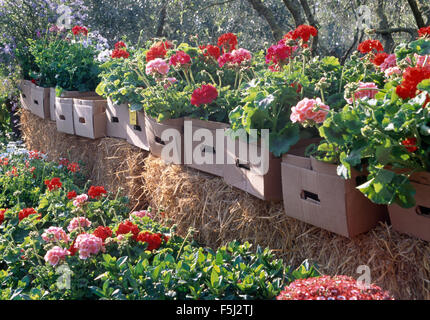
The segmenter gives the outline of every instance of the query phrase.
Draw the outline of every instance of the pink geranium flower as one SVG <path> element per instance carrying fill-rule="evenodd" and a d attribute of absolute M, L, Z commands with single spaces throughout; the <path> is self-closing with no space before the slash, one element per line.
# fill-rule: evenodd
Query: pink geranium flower
<path fill-rule="evenodd" d="M 160 58 L 155 58 L 157 59 L 152 60 L 147 64 L 146 69 L 146 74 L 149 75 L 155 75 L 153 76 L 162 75 L 166 75 L 169 71 L 169 66 L 165 60 Z"/>
<path fill-rule="evenodd" d="M 45 261 L 50 263 L 52 266 L 56 266 L 60 261 L 64 260 L 66 256 L 70 254 L 68 250 L 57 246 L 55 246 L 47 252 L 44 258 Z"/>
<path fill-rule="evenodd" d="M 45 230 L 41 237 L 44 241 L 49 242 L 63 241 L 67 243 L 68 242 L 70 241 L 69 237 L 63 229 L 59 227 L 49 227 L 49 228 Z"/>
<path fill-rule="evenodd" d="M 88 195 L 84 194 L 80 194 L 82 195 L 77 196 L 73 202 L 73 205 L 77 207 L 83 206 L 81 205 L 84 204 L 88 199 Z"/>
<path fill-rule="evenodd" d="M 313 99 L 304 98 L 303 100 L 299 102 L 296 106 L 291 109 L 291 114 L 290 118 L 293 123 L 297 122 L 302 123 L 309 122 L 318 123 L 323 123 L 330 109 L 330 107 L 322 103 L 321 98 Z"/>
<path fill-rule="evenodd" d="M 76 238 L 75 245 L 74 245 L 77 250 L 79 250 L 79 258 L 83 260 L 85 260 L 90 257 L 91 254 L 95 255 L 100 252 L 104 250 L 103 245 L 103 240 L 95 235 L 91 234 L 83 233 L 85 234 L 81 234 Z"/>
<path fill-rule="evenodd" d="M 396 55 L 394 54 L 390 54 L 384 61 L 380 66 L 382 72 L 388 69 L 389 68 L 395 67 L 397 66 Z"/>
<path fill-rule="evenodd" d="M 69 232 L 71 232 L 76 229 L 81 228 L 87 228 L 91 226 L 91 223 L 87 218 L 83 217 L 77 217 L 72 219 L 67 228 Z"/>
<path fill-rule="evenodd" d="M 134 218 L 138 218 L 147 217 L 152 218 L 152 216 L 147 210 L 144 210 L 140 211 L 136 211 L 131 213 L 130 216 L 130 220 L 134 220 Z"/>
<path fill-rule="evenodd" d="M 379 89 L 375 83 L 371 82 L 363 83 L 365 82 L 359 82 L 359 87 L 354 94 L 355 100 L 357 100 L 362 99 L 366 97 L 370 99 L 371 99 L 375 98 L 376 94 L 377 94 Z M 347 104 L 352 104 L 353 102 L 353 98 L 349 98 L 345 100 L 349 103 Z"/>

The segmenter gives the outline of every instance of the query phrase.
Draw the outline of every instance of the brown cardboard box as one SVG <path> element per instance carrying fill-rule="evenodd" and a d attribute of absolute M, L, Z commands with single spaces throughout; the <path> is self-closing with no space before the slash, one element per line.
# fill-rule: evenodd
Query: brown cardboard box
<path fill-rule="evenodd" d="M 225 131 L 230 126 L 227 124 L 218 122 L 208 121 L 190 118 L 184 118 L 184 128 L 187 121 L 191 122 L 192 126 L 191 141 L 183 141 L 186 149 L 188 144 L 192 145 L 189 151 L 193 156 L 195 152 L 200 152 L 203 158 L 207 154 L 210 159 L 210 163 L 196 164 L 194 157 L 191 159 L 185 159 L 185 164 L 198 170 L 222 177 L 224 176 L 224 170 L 226 162 L 226 136 L 223 134 L 223 141 L 220 143 L 217 139 L 216 131 L 219 130 Z M 213 138 L 213 141 L 205 141 L 204 144 L 200 141 L 192 141 L 196 130 L 204 129 L 208 130 Z M 217 164 L 217 156 L 222 159 L 222 163 Z M 219 143 L 223 147 L 216 148 Z M 187 138 L 185 131 L 184 133 L 184 139 Z M 221 152 L 221 155 L 217 154 Z"/>
<path fill-rule="evenodd" d="M 34 114 L 43 119 L 50 119 L 50 89 L 37 86 L 33 85 L 31 88 L 31 96 L 30 111 Z"/>
<path fill-rule="evenodd" d="M 389 205 L 388 208 L 393 229 L 402 233 L 405 233 L 430 242 L 430 173 L 425 172 L 414 174 L 411 178 L 411 185 L 415 188 L 416 192 L 415 198 L 416 206 L 408 209 L 402 208 L 396 204 Z"/>
<path fill-rule="evenodd" d="M 145 117 L 145 113 L 142 111 L 135 111 L 134 115 L 136 120 L 133 124 L 129 122 L 131 113 L 130 114 L 129 109 L 127 106 L 127 120 L 126 125 L 127 141 L 131 144 L 141 149 L 148 151 L 150 150 L 149 141 L 148 143 Z"/>
<path fill-rule="evenodd" d="M 352 179 L 345 180 L 336 174 L 337 165 L 321 162 L 315 159 L 291 154 L 285 154 L 282 160 L 282 185 L 285 211 L 287 215 L 316 226 L 347 237 L 352 237 L 370 230 L 379 222 L 387 220 L 387 206 L 376 205 L 369 200 L 356 188 L 360 177 L 359 172 L 353 172 Z"/>
<path fill-rule="evenodd" d="M 116 105 L 108 98 L 107 102 L 106 117 L 107 115 L 106 133 L 108 137 L 111 137 L 123 139 L 127 139 L 127 127 L 129 120 L 129 108 L 127 104 Z"/>
<path fill-rule="evenodd" d="M 73 98 L 63 98 L 55 97 L 55 116 L 57 131 L 65 133 L 75 135 L 73 116 Z"/>
<path fill-rule="evenodd" d="M 20 92 L 21 90 L 20 97 L 20 101 L 22 108 L 28 110 L 30 109 L 31 99 L 31 89 L 34 85 L 31 81 L 27 80 L 21 80 L 19 86 Z"/>
<path fill-rule="evenodd" d="M 151 154 L 162 158 L 167 162 L 172 162 L 162 157 L 162 151 L 165 146 L 169 144 L 173 143 L 173 152 L 179 157 L 173 161 L 173 162 L 177 164 L 183 164 L 184 153 L 183 150 L 184 143 L 183 138 L 183 130 L 184 118 L 172 119 L 167 120 L 159 123 L 154 119 L 146 115 L 145 116 L 145 128 L 148 141 L 149 147 Z M 174 129 L 178 132 L 179 136 L 173 138 L 168 141 L 162 141 L 162 133 L 168 129 Z M 169 155 L 173 157 L 173 154 Z"/>
<path fill-rule="evenodd" d="M 234 152 L 226 147 L 227 164 L 224 168 L 224 181 L 229 185 L 247 192 L 263 200 L 272 201 L 282 201 L 281 168 L 281 158 L 277 158 L 271 152 L 269 155 L 268 164 L 269 168 L 267 173 L 263 175 L 256 166 L 252 164 L 248 161 L 249 157 L 249 152 L 248 143 L 240 139 L 236 139 Z M 240 159 L 239 154 L 240 147 L 245 149 L 243 150 L 248 150 L 247 155 L 247 159 Z M 261 154 L 261 146 L 257 145 L 257 154 Z M 226 137 L 227 143 L 231 142 L 231 137 Z"/>
<path fill-rule="evenodd" d="M 103 100 L 99 97 L 88 97 L 84 98 L 75 98 L 73 102 L 73 120 L 75 132 L 76 135 L 92 139 L 96 139 L 101 138 L 106 136 L 106 124 L 107 120 L 106 115 L 107 101 Z"/>
<path fill-rule="evenodd" d="M 87 97 L 96 96 L 98 95 L 94 92 L 89 92 L 69 91 L 63 91 L 60 97 L 63 98 L 72 98 Z M 50 118 L 52 121 L 56 121 L 55 104 L 56 93 L 56 89 L 54 88 L 50 88 Z"/>

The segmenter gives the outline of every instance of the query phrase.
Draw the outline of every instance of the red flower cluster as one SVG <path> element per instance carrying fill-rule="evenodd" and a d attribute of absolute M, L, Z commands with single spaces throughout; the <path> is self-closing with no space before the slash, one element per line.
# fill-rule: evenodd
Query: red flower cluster
<path fill-rule="evenodd" d="M 347 276 L 335 276 L 333 277 L 327 276 L 295 280 L 279 294 L 276 300 L 393 300 L 393 299 L 388 292 L 384 291 L 379 287 L 375 285 L 371 285 L 367 287 L 358 284 L 356 280 Z"/>
<path fill-rule="evenodd" d="M 411 137 L 411 138 L 406 139 L 401 142 L 402 145 L 405 146 L 408 151 L 412 153 L 418 150 L 417 143 L 417 139 L 415 137 Z"/>
<path fill-rule="evenodd" d="M 300 93 L 303 87 L 301 87 L 303 86 L 299 83 L 294 82 L 290 84 L 290 87 L 295 88 L 296 88 L 296 93 Z"/>
<path fill-rule="evenodd" d="M 112 230 L 108 227 L 100 226 L 96 228 L 93 233 L 96 237 L 100 238 L 104 241 L 103 242 L 108 238 L 112 236 Z"/>
<path fill-rule="evenodd" d="M 122 41 L 119 41 L 115 44 L 114 48 L 117 49 L 123 48 L 127 48 L 126 44 Z"/>
<path fill-rule="evenodd" d="M 29 216 L 34 214 L 38 214 L 34 208 L 25 208 L 20 211 L 18 215 L 19 219 L 19 221 L 21 221 Z M 39 214 L 39 219 L 41 218 L 41 214 Z"/>
<path fill-rule="evenodd" d="M 58 163 L 59 163 L 60 166 L 67 167 L 69 163 L 69 160 L 66 158 L 60 158 Z"/>
<path fill-rule="evenodd" d="M 107 192 L 103 186 L 91 186 L 89 190 L 88 191 L 88 196 L 94 199 L 101 197 L 102 195 L 107 193 Z"/>
<path fill-rule="evenodd" d="M 396 92 L 398 96 L 405 100 L 413 98 L 417 95 L 417 87 L 419 83 L 426 79 L 430 79 L 430 66 L 422 67 L 411 67 L 407 68 L 403 74 L 403 80 L 401 84 L 396 88 Z"/>
<path fill-rule="evenodd" d="M 223 50 L 223 52 L 230 52 L 236 49 L 236 45 L 238 44 L 237 36 L 235 34 L 231 33 L 225 33 L 218 38 L 218 46 L 222 48 Z"/>
<path fill-rule="evenodd" d="M 38 160 L 42 159 L 44 154 L 43 153 L 38 151 L 39 150 L 32 150 L 34 151 L 29 151 L 28 156 L 29 154 L 29 159 L 33 159 Z"/>
<path fill-rule="evenodd" d="M 7 158 L 0 158 L 0 165 L 7 166 L 9 163 L 9 159 Z"/>
<path fill-rule="evenodd" d="M 430 26 L 426 27 L 424 27 L 419 29 L 418 31 L 419 37 L 430 37 Z"/>
<path fill-rule="evenodd" d="M 295 48 L 290 46 L 285 45 L 285 42 L 281 40 L 278 44 L 270 46 L 268 50 L 265 58 L 266 64 L 270 64 L 269 69 L 272 71 L 279 71 L 282 65 L 286 64 L 288 59 L 292 56 L 295 50 Z"/>
<path fill-rule="evenodd" d="M 125 59 L 129 58 L 130 55 L 126 49 L 125 44 L 122 48 L 118 43 L 115 45 L 115 49 L 112 52 L 111 57 L 114 59 L 124 58 Z M 122 42 L 121 42 L 122 44 L 124 43 Z"/>
<path fill-rule="evenodd" d="M 205 104 L 209 104 L 216 100 L 218 96 L 218 92 L 216 88 L 214 86 L 207 84 L 209 85 L 203 85 L 199 88 L 195 89 L 191 97 L 191 104 L 195 106 L 199 106 Z"/>
<path fill-rule="evenodd" d="M 80 171 L 80 168 L 78 163 L 74 162 L 67 164 L 67 168 L 70 172 L 75 173 Z"/>
<path fill-rule="evenodd" d="M 387 53 L 383 52 L 375 55 L 371 61 L 374 65 L 379 66 L 383 63 L 384 63 L 385 59 L 389 56 Z"/>
<path fill-rule="evenodd" d="M 284 37 L 284 39 L 289 39 L 297 41 L 299 39 L 301 39 L 304 46 L 307 42 L 308 42 L 311 36 L 316 37 L 318 33 L 318 31 L 315 27 L 308 25 L 299 25 L 296 29 L 287 33 Z"/>
<path fill-rule="evenodd" d="M 61 184 L 60 178 L 56 177 L 57 178 L 53 178 L 50 180 L 45 180 L 45 182 L 44 182 L 50 192 L 51 191 L 56 190 L 61 188 L 62 186 L 62 182 Z"/>
<path fill-rule="evenodd" d="M 151 251 L 160 248 L 162 241 L 162 235 L 158 233 L 159 234 L 154 234 L 147 232 L 143 232 L 139 234 L 137 238 L 137 241 L 145 243 L 149 244 L 148 245 L 147 250 Z"/>
<path fill-rule="evenodd" d="M 202 54 L 206 57 L 211 57 L 217 61 L 221 54 L 220 48 L 209 44 L 210 45 L 203 46 L 199 46 L 199 49 L 204 53 Z"/>
<path fill-rule="evenodd" d="M 0 225 L 2 225 L 5 219 L 5 212 L 8 210 L 4 209 L 1 209 L 0 212 Z"/>
<path fill-rule="evenodd" d="M 88 34 L 88 29 L 86 27 L 76 26 L 72 28 L 72 33 L 76 36 L 80 34 L 84 35 L 85 36 L 89 35 Z"/>
<path fill-rule="evenodd" d="M 378 51 L 376 52 L 380 52 L 384 51 L 384 50 L 383 46 L 380 41 L 376 40 L 365 40 L 358 45 L 358 51 L 359 51 L 364 54 L 366 54 L 371 52 L 374 50 Z"/>
<path fill-rule="evenodd" d="M 137 237 L 138 237 L 140 231 L 138 227 L 138 226 L 127 220 L 123 223 L 120 224 L 116 232 L 117 237 L 119 235 L 131 233 L 133 234 L 132 238 L 137 241 Z"/>
<path fill-rule="evenodd" d="M 174 66 L 176 67 L 180 67 L 189 64 L 191 61 L 191 57 L 183 51 L 178 51 L 177 53 L 172 56 L 171 57 L 169 63 L 169 64 Z"/>
<path fill-rule="evenodd" d="M 146 61 L 148 62 L 153 60 L 157 58 L 165 58 L 166 54 L 167 54 L 167 50 L 173 48 L 173 44 L 169 41 L 164 41 L 166 42 L 158 42 L 153 45 L 148 51 L 146 55 Z"/>
<path fill-rule="evenodd" d="M 77 195 L 76 191 L 73 190 L 67 193 L 67 197 L 70 201 L 71 200 L 77 197 Z"/>

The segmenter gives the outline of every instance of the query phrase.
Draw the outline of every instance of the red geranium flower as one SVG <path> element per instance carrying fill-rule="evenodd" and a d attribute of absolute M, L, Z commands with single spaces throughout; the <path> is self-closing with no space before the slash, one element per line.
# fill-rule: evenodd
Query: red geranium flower
<path fill-rule="evenodd" d="M 315 27 L 308 25 L 300 25 L 293 31 L 291 31 L 287 33 L 284 37 L 284 39 L 290 39 L 295 40 L 302 39 L 303 45 L 306 46 L 305 44 L 308 42 L 311 36 L 316 37 L 318 33 L 318 31 Z"/>
<path fill-rule="evenodd" d="M 5 219 L 5 212 L 8 210 L 6 209 L 0 209 L 0 224 L 1 226 L 4 221 Z"/>
<path fill-rule="evenodd" d="M 88 196 L 89 196 L 93 199 L 95 199 L 101 197 L 102 195 L 107 193 L 107 192 L 103 186 L 91 186 L 89 190 L 88 191 Z"/>
<path fill-rule="evenodd" d="M 216 88 L 214 86 L 210 85 L 203 85 L 199 88 L 195 89 L 192 95 L 191 100 L 191 104 L 197 106 L 199 106 L 203 104 L 209 104 L 216 100 L 218 96 L 218 92 Z"/>
<path fill-rule="evenodd" d="M 77 195 L 76 191 L 73 190 L 67 193 L 67 197 L 70 201 L 71 200 L 77 197 Z"/>
<path fill-rule="evenodd" d="M 114 59 L 124 58 L 125 59 L 129 58 L 130 54 L 124 49 L 114 49 L 112 52 L 111 57 Z"/>
<path fill-rule="evenodd" d="M 166 54 L 167 54 L 167 50 L 173 48 L 173 44 L 169 41 L 164 41 L 166 42 L 158 42 L 153 45 L 148 51 L 146 55 L 146 61 L 148 62 L 153 60 L 157 58 L 165 58 Z"/>
<path fill-rule="evenodd" d="M 112 236 L 112 230 L 108 227 L 100 226 L 96 228 L 93 233 L 95 236 L 100 238 L 104 241 L 103 242 L 108 238 Z"/>
<path fill-rule="evenodd" d="M 387 53 L 383 52 L 375 55 L 373 59 L 371 59 L 371 61 L 374 65 L 379 66 L 383 63 L 384 63 L 385 59 L 389 56 Z"/>
<path fill-rule="evenodd" d="M 78 250 L 75 246 L 76 238 L 72 243 L 69 249 L 67 250 L 70 252 L 70 256 L 74 256 Z"/>
<path fill-rule="evenodd" d="M 430 26 L 426 27 L 424 27 L 419 29 L 418 31 L 419 37 L 430 37 Z"/>
<path fill-rule="evenodd" d="M 54 178 L 50 180 L 45 180 L 45 184 L 49 190 L 50 191 L 56 190 L 61 188 L 62 186 L 62 182 L 61 184 L 60 178 Z"/>
<path fill-rule="evenodd" d="M 405 100 L 413 98 L 417 95 L 417 87 L 419 83 L 426 79 L 430 79 L 430 65 L 425 67 L 411 67 L 407 68 L 403 74 L 403 80 L 400 85 L 396 87 L 396 92 L 398 96 Z"/>
<path fill-rule="evenodd" d="M 211 57 L 215 59 L 216 61 L 220 56 L 221 55 L 220 48 L 216 46 L 210 45 L 203 46 L 199 46 L 200 49 L 205 57 Z"/>
<path fill-rule="evenodd" d="M 86 36 L 88 35 L 88 29 L 86 27 L 76 26 L 72 28 L 72 33 L 76 36 L 80 34 L 84 34 L 82 35 Z"/>
<path fill-rule="evenodd" d="M 376 52 L 380 52 L 384 51 L 384 50 L 383 46 L 380 41 L 376 40 L 366 40 L 364 41 L 358 45 L 358 51 L 359 51 L 364 54 L 366 54 L 371 52 L 374 50 L 378 51 Z"/>
<path fill-rule="evenodd" d="M 118 41 L 115 45 L 115 49 L 126 48 L 127 48 L 126 44 L 122 41 Z"/>
<path fill-rule="evenodd" d="M 401 142 L 403 146 L 405 146 L 408 151 L 412 153 L 418 150 L 417 143 L 417 139 L 415 137 L 411 137 L 411 138 L 406 139 Z"/>
<path fill-rule="evenodd" d="M 80 168 L 78 163 L 74 162 L 73 162 L 69 164 L 68 164 L 67 168 L 70 172 L 75 173 L 80 171 Z"/>
<path fill-rule="evenodd" d="M 132 238 L 137 241 L 137 236 L 138 236 L 140 231 L 138 227 L 138 226 L 127 220 L 123 223 L 120 224 L 116 232 L 117 237 L 118 235 L 131 233 L 133 234 Z"/>
<path fill-rule="evenodd" d="M 223 48 L 223 52 L 230 52 L 236 49 L 236 45 L 238 44 L 237 36 L 235 34 L 231 33 L 225 33 L 218 38 L 218 46 Z"/>
<path fill-rule="evenodd" d="M 20 211 L 18 215 L 19 219 L 19 221 L 21 221 L 29 216 L 34 214 L 38 214 L 34 208 L 25 208 Z M 39 219 L 41 218 L 41 214 L 39 214 Z"/>
<path fill-rule="evenodd" d="M 323 276 L 314 278 L 300 279 L 296 280 L 284 289 L 277 298 L 277 300 L 393 300 L 393 299 L 388 292 L 384 291 L 379 287 L 373 284 L 368 286 L 362 285 L 357 282 L 357 280 L 347 276 L 336 276 L 332 277 L 328 276 Z"/>
<path fill-rule="evenodd" d="M 147 250 L 152 251 L 152 250 L 156 250 L 160 248 L 162 241 L 162 235 L 160 234 L 154 234 L 147 232 L 143 232 L 139 234 L 137 238 L 137 241 L 148 244 Z"/>
<path fill-rule="evenodd" d="M 170 59 L 169 64 L 178 67 L 183 66 L 189 64 L 191 61 L 191 57 L 183 51 L 178 51 L 177 53 L 173 55 Z"/>

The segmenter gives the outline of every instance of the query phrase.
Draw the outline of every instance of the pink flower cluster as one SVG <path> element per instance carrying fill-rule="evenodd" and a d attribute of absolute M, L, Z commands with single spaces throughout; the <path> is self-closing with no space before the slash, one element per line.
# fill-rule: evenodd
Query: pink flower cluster
<path fill-rule="evenodd" d="M 229 67 L 237 67 L 247 63 L 252 59 L 252 55 L 248 50 L 241 48 L 234 50 L 231 52 L 224 53 L 223 55 L 218 58 L 219 67 L 222 68 L 225 64 Z"/>
<path fill-rule="evenodd" d="M 71 232 L 76 229 L 80 228 L 84 228 L 92 226 L 91 225 L 91 221 L 84 217 L 77 217 L 72 219 L 67 228 L 69 232 Z"/>
<path fill-rule="evenodd" d="M 69 237 L 64 230 L 60 227 L 49 227 L 49 228 L 45 230 L 41 237 L 44 241 L 49 242 L 63 241 L 67 243 L 70 241 Z"/>
<path fill-rule="evenodd" d="M 368 82 L 364 83 L 365 82 L 359 82 L 359 87 L 354 94 L 354 96 L 356 100 L 365 98 L 366 97 L 370 99 L 376 98 L 375 97 L 379 90 L 376 84 L 372 82 Z M 353 102 L 353 98 L 349 98 L 345 100 L 349 103 L 347 104 L 352 104 Z"/>
<path fill-rule="evenodd" d="M 393 67 L 385 69 L 384 73 L 386 78 L 388 78 L 394 75 L 402 75 L 403 73 L 401 69 L 399 67 L 395 66 L 396 67 Z"/>
<path fill-rule="evenodd" d="M 134 220 L 134 218 L 138 218 L 147 217 L 152 218 L 151 212 L 150 214 L 147 210 L 143 210 L 141 211 L 136 211 L 131 213 L 130 216 L 130 220 Z"/>
<path fill-rule="evenodd" d="M 419 67 L 423 67 L 430 66 L 430 55 L 424 56 L 422 56 L 415 54 L 415 57 L 417 62 L 417 66 Z"/>
<path fill-rule="evenodd" d="M 50 263 L 52 266 L 56 266 L 61 260 L 64 260 L 67 255 L 70 255 L 70 252 L 66 249 L 64 249 L 58 246 L 56 246 L 51 249 L 45 254 L 44 259 L 45 261 Z"/>
<path fill-rule="evenodd" d="M 95 255 L 104 249 L 103 246 L 103 240 L 95 235 L 84 233 L 85 234 L 81 234 L 77 237 L 74 245 L 77 250 L 79 250 L 79 258 L 83 260 L 85 260 L 90 257 L 91 254 Z"/>
<path fill-rule="evenodd" d="M 313 99 L 304 98 L 303 100 L 299 102 L 296 106 L 291 109 L 291 114 L 290 118 L 293 123 L 297 122 L 304 123 L 308 121 L 316 123 L 321 123 L 325 120 L 329 110 L 330 110 L 330 107 L 322 103 L 321 98 Z"/>
<path fill-rule="evenodd" d="M 82 194 L 76 197 L 75 198 L 73 202 L 73 204 L 75 207 L 79 207 L 83 204 L 88 200 L 88 195 L 86 194 Z"/>
<path fill-rule="evenodd" d="M 325 276 L 296 280 L 283 290 L 277 298 L 277 300 L 393 300 L 389 293 L 384 291 L 379 287 L 375 285 L 366 286 L 357 282 L 355 279 L 347 276 L 336 276 L 334 277 Z"/>
<path fill-rule="evenodd" d="M 272 45 L 268 50 L 265 58 L 266 64 L 270 64 L 269 69 L 274 72 L 279 71 L 283 65 L 287 64 L 289 58 L 293 56 L 294 52 L 299 48 L 297 47 L 287 46 L 284 39 L 280 41 L 276 45 Z"/>
<path fill-rule="evenodd" d="M 169 66 L 165 60 L 160 58 L 156 58 L 156 59 L 150 61 L 146 66 L 146 74 L 155 76 L 160 75 L 166 75 L 169 71 Z"/>
<path fill-rule="evenodd" d="M 190 64 L 191 60 L 191 57 L 183 51 L 179 51 L 169 59 L 169 64 L 174 66 L 177 67 L 181 67 Z"/>
<path fill-rule="evenodd" d="M 390 68 L 395 67 L 397 66 L 396 55 L 394 54 L 390 54 L 384 61 L 380 66 L 382 72 Z"/>

